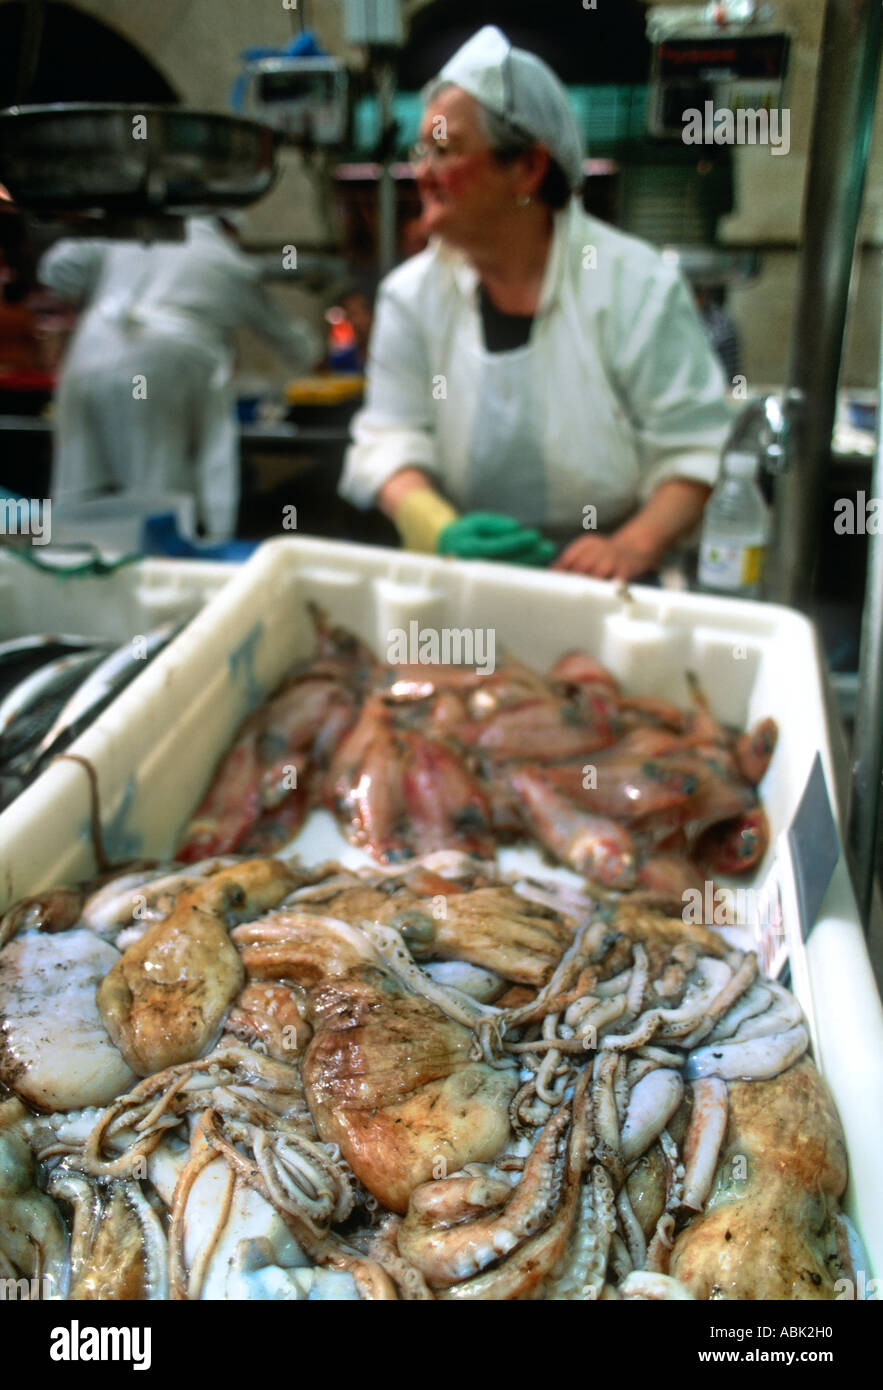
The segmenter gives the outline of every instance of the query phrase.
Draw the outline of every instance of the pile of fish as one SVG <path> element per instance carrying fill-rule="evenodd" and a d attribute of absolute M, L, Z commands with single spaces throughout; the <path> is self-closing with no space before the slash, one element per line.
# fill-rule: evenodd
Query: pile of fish
<path fill-rule="evenodd" d="M 776 746 L 777 725 L 766 718 L 745 734 L 718 722 L 692 677 L 692 709 L 623 693 L 613 675 L 585 652 L 568 652 L 543 676 L 509 655 L 493 673 L 456 665 L 386 666 L 350 633 L 329 625 L 316 610 L 317 650 L 314 660 L 291 672 L 275 695 L 244 722 L 184 835 L 177 855 L 187 863 L 230 852 L 275 853 L 295 835 L 311 807 L 331 809 L 349 838 L 386 864 L 446 848 L 489 859 L 500 844 L 531 842 L 585 878 L 596 892 L 630 892 L 646 903 L 680 912 L 686 890 L 699 890 L 714 874 L 747 874 L 758 864 L 768 844 L 768 824 L 756 791 Z"/>
<path fill-rule="evenodd" d="M 180 624 L 169 624 L 120 645 L 76 634 L 46 634 L 22 636 L 0 643 L 0 810 L 10 803 L 53 757 L 71 744 L 180 629 Z"/>

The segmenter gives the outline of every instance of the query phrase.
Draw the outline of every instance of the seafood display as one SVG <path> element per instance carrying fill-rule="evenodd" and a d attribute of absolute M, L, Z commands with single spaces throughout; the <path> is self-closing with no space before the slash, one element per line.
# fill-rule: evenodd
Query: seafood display
<path fill-rule="evenodd" d="M 180 623 L 168 623 L 115 649 L 107 642 L 71 634 L 30 635 L 0 643 L 0 810 L 7 806 L 42 769 L 51 758 L 69 745 L 168 643 L 182 627 Z"/>
<path fill-rule="evenodd" d="M 692 677 L 690 708 L 629 694 L 587 653 L 569 651 L 542 676 L 509 655 L 495 670 L 440 665 L 390 666 L 314 611 L 317 647 L 243 723 L 169 862 L 108 865 L 100 839 L 96 776 L 89 766 L 98 879 L 20 900 L 0 920 L 0 1274 L 48 1297 L 76 1299 L 583 1300 L 834 1299 L 840 1281 L 854 1279 L 855 1234 L 839 1208 L 848 1173 L 839 1116 L 809 1054 L 809 1031 L 797 1000 L 719 932 L 683 921 L 684 891 L 757 866 L 769 837 L 758 789 L 775 751 L 777 726 L 767 718 L 746 732 L 721 725 Z M 374 859 L 372 867 L 302 864 L 290 844 L 310 812 L 321 807 Z M 528 845 L 572 874 L 501 869 L 495 854 L 502 845 Z"/>
<path fill-rule="evenodd" d="M 556 861 L 576 871 L 600 893 L 629 893 L 649 905 L 680 912 L 685 891 L 699 888 L 712 876 L 746 874 L 756 867 L 768 846 L 769 830 L 757 790 L 775 750 L 777 726 L 767 718 L 745 733 L 717 722 L 694 680 L 692 708 L 685 711 L 663 701 L 625 695 L 611 674 L 586 653 L 569 652 L 542 677 L 511 656 L 490 673 L 462 666 L 383 666 L 356 638 L 314 614 L 319 648 L 313 661 L 291 672 L 276 695 L 246 720 L 186 831 L 178 853 L 185 862 L 230 852 L 274 853 L 293 838 L 311 807 L 325 806 L 335 814 L 345 833 L 379 861 L 394 864 L 443 848 L 489 858 L 499 844 L 533 842 Z"/>
<path fill-rule="evenodd" d="M 208 1298 L 471 1300 L 826 1299 L 853 1272 L 840 1200 L 846 1181 L 845 1147 L 834 1107 L 807 1051 L 809 1035 L 797 1001 L 716 932 L 667 917 L 630 898 L 600 902 L 586 890 L 501 876 L 495 864 L 448 849 L 375 869 L 311 868 L 270 856 L 131 866 L 96 883 L 19 903 L 0 922 L 0 1277 L 42 1282 L 45 1295 L 83 1299 Z"/>

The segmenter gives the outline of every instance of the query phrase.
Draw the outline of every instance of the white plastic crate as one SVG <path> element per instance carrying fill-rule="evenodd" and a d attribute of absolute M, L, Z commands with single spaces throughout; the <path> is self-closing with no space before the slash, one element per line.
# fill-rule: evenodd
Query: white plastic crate
<path fill-rule="evenodd" d="M 427 558 L 391 551 L 302 538 L 268 542 L 76 744 L 98 772 L 106 840 L 113 858 L 169 855 L 243 716 L 270 692 L 288 666 L 311 653 L 314 640 L 306 605 L 311 599 L 386 657 L 389 632 L 416 619 L 420 627 L 494 628 L 498 661 L 505 649 L 541 670 L 569 648 L 584 647 L 606 664 L 629 691 L 689 703 L 685 672 L 695 672 L 718 718 L 744 726 L 768 714 L 779 722 L 780 741 L 761 791 L 772 829 L 771 849 L 754 882 L 762 880 L 794 815 L 816 755 L 820 755 L 832 804 L 836 803 L 814 629 L 802 616 L 785 608 L 635 587 L 627 594 L 615 585 L 578 576 Z M 878 1157 L 883 1150 L 883 1014 L 842 855 L 804 951 L 796 930 L 791 899 L 786 897 L 793 983 L 813 1028 L 816 1058 L 837 1100 L 849 1147 L 851 1175 L 846 1205 L 864 1238 L 873 1268 L 883 1272 L 883 1190 Z M 0 905 L 52 885 L 84 878 L 91 870 L 88 781 L 80 767 L 59 762 L 0 818 Z M 324 859 L 326 840 L 309 829 L 301 841 Z"/>
<path fill-rule="evenodd" d="M 130 492 L 85 499 L 57 499 L 52 506 L 52 544 L 90 543 L 106 555 L 117 556 L 140 552 L 143 547 L 143 528 L 149 518 L 167 514 L 175 515 L 178 534 L 191 540 L 195 537 L 196 509 L 194 496 L 188 493 L 144 494 Z"/>
<path fill-rule="evenodd" d="M 65 573 L 63 560 L 40 569 L 0 551 L 0 641 L 32 633 L 73 633 L 122 641 L 194 611 L 219 591 L 238 567 L 216 562 L 150 559 L 134 562 L 100 576 Z"/>

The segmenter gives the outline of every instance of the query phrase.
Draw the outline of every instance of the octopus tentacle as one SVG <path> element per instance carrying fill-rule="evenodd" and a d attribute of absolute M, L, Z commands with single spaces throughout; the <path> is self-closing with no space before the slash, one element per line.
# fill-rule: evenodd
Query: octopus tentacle
<path fill-rule="evenodd" d="M 398 1247 L 398 1234 L 401 1224 L 401 1216 L 389 1215 L 374 1228 L 366 1245 L 366 1251 L 395 1283 L 403 1301 L 435 1301 L 435 1295 L 420 1270 L 409 1262 L 401 1253 Z"/>
<path fill-rule="evenodd" d="M 50 1194 L 69 1203 L 73 1209 L 73 1234 L 70 1250 L 70 1287 L 68 1296 L 75 1299 L 142 1297 L 149 1300 L 166 1300 L 169 1292 L 166 1236 L 159 1218 L 144 1196 L 139 1183 L 130 1181 L 95 1184 L 78 1172 L 59 1167 L 50 1177 L 48 1187 Z M 132 1227 L 137 1230 L 139 1248 L 133 1257 Z M 131 1284 L 134 1275 L 140 1292 L 133 1292 Z M 112 1265 L 108 1259 L 108 1249 L 113 1251 Z"/>
<path fill-rule="evenodd" d="M 566 1021 L 576 1028 L 586 1047 L 596 1045 L 593 1038 L 600 1037 L 601 1031 L 627 1014 L 628 1004 L 626 994 L 624 993 L 595 1003 L 581 1016 L 577 1012 L 578 1005 L 572 1005 L 573 1017 L 569 1009 Z M 606 1036 L 603 1044 L 607 1046 Z"/>
<path fill-rule="evenodd" d="M 632 1265 L 636 1269 L 643 1269 L 647 1256 L 647 1248 L 643 1232 L 632 1208 L 627 1188 L 624 1184 L 616 1195 L 616 1206 Z"/>
<path fill-rule="evenodd" d="M 694 1297 L 685 1286 L 675 1279 L 662 1273 L 643 1271 L 636 1271 L 626 1276 L 621 1283 L 619 1293 L 620 1297 L 626 1300 L 655 1301 L 694 1301 Z"/>
<path fill-rule="evenodd" d="M 802 1010 L 798 1001 L 774 981 L 767 981 L 766 986 L 767 993 L 772 995 L 772 1002 L 762 1014 L 758 1011 L 750 1018 L 740 1020 L 738 1026 L 728 1040 L 735 1042 L 743 1042 L 777 1033 L 786 1032 L 804 1021 Z"/>
<path fill-rule="evenodd" d="M 654 1234 L 647 1249 L 644 1267 L 648 1271 L 660 1274 L 667 1274 L 672 1250 L 675 1225 L 675 1216 L 669 1212 L 664 1212 L 657 1222 Z"/>
<path fill-rule="evenodd" d="M 665 1207 L 666 1211 L 676 1211 L 683 1203 L 684 1167 L 681 1161 L 677 1145 L 665 1127 L 659 1137 L 659 1143 L 666 1166 L 666 1198 Z"/>
<path fill-rule="evenodd" d="M 593 1140 L 591 1069 L 586 1066 L 577 1081 L 572 1101 L 573 1115 L 561 1201 L 548 1227 L 521 1245 L 494 1269 L 488 1270 L 441 1292 L 438 1297 L 445 1300 L 466 1301 L 491 1298 L 508 1300 L 526 1297 L 537 1289 L 564 1258 L 580 1205 L 582 1175 Z"/>
<path fill-rule="evenodd" d="M 203 1093 L 226 1085 L 237 1077 L 261 1091 L 297 1095 L 300 1087 L 295 1070 L 286 1064 L 260 1054 L 238 1042 L 222 1040 L 221 1044 L 205 1057 L 176 1065 L 145 1079 L 110 1105 L 102 1114 L 85 1142 L 82 1152 L 70 1158 L 71 1164 L 88 1175 L 104 1177 L 131 1177 L 137 1159 L 145 1159 L 162 1140 L 168 1128 L 178 1124 L 182 1115 L 193 1109 L 204 1110 L 211 1101 Z M 124 1146 L 122 1153 L 111 1159 L 102 1152 L 109 1140 L 133 1131 L 139 1136 Z"/>
<path fill-rule="evenodd" d="M 624 1160 L 629 1163 L 636 1159 L 653 1144 L 681 1103 L 684 1089 L 680 1073 L 673 1070 L 657 1068 L 639 1080 L 631 1091 L 627 1113 L 621 1130 L 621 1141 Z"/>
<path fill-rule="evenodd" d="M 691 1053 L 686 1064 L 686 1074 L 691 1080 L 708 1076 L 717 1076 L 725 1080 L 760 1080 L 774 1078 L 804 1055 L 809 1044 L 808 1031 L 802 1023 L 784 1032 L 765 1037 L 755 1037 L 746 1041 L 736 1040 L 708 1045 Z"/>
<path fill-rule="evenodd" d="M 633 946 L 633 955 L 634 963 L 627 991 L 627 1011 L 633 1016 L 639 1014 L 649 979 L 649 963 L 647 953 L 643 945 L 639 942 L 635 942 Z"/>
<path fill-rule="evenodd" d="M 610 1242 L 608 1272 L 616 1285 L 621 1285 L 629 1274 L 634 1270 L 628 1247 L 617 1229 L 613 1231 Z"/>
<path fill-rule="evenodd" d="M 533 1121 L 525 1112 L 526 1103 L 536 1096 L 536 1078 L 534 1074 L 518 1090 L 510 1103 L 509 1110 L 510 1127 L 517 1133 L 534 1127 Z"/>
<path fill-rule="evenodd" d="M 192 1138 L 189 1157 L 178 1177 L 172 1200 L 168 1238 L 168 1257 L 170 1296 L 173 1300 L 180 1301 L 199 1297 L 199 1291 L 191 1291 L 191 1281 L 186 1269 L 184 1254 L 184 1221 L 187 1203 L 197 1178 L 218 1156 L 213 1146 L 208 1143 L 205 1136 L 205 1115 L 196 1124 Z M 214 1250 L 222 1225 L 218 1220 L 211 1234 L 208 1243 Z"/>
<path fill-rule="evenodd" d="M 613 1072 L 613 1091 L 619 1126 L 621 1131 L 627 1112 L 629 1101 L 628 1061 L 625 1054 L 619 1054 L 616 1067 Z"/>
<path fill-rule="evenodd" d="M 542 1061 L 536 1077 L 536 1093 L 540 1100 L 551 1106 L 556 1106 L 563 1098 L 566 1087 L 567 1070 L 565 1071 L 564 1084 L 554 1085 L 555 1077 L 561 1053 L 559 1048 L 552 1047 L 547 1051 Z M 543 1040 L 557 1040 L 557 1027 L 559 1014 L 546 1014 L 542 1027 Z"/>
<path fill-rule="evenodd" d="M 616 1225 L 613 1193 L 607 1174 L 601 1165 L 594 1164 L 590 1178 L 582 1185 L 579 1205 L 567 1251 L 545 1286 L 546 1298 L 550 1300 L 596 1300 L 604 1286 L 610 1240 Z"/>
<path fill-rule="evenodd" d="M 595 1157 L 610 1173 L 616 1187 L 621 1186 L 624 1176 L 624 1166 L 620 1141 L 620 1130 L 613 1085 L 613 1077 L 618 1064 L 618 1057 L 616 1053 L 604 1051 L 597 1055 L 594 1065 L 593 1100 L 597 1134 Z"/>
<path fill-rule="evenodd" d="M 683 1046 L 690 1049 L 707 1036 L 718 1022 L 750 987 L 756 978 L 758 970 L 758 959 L 752 952 L 743 957 L 734 974 L 716 997 L 712 1000 L 699 1024 L 684 1040 Z"/>
<path fill-rule="evenodd" d="M 604 946 L 611 934 L 609 925 L 601 920 L 592 918 L 580 928 L 573 942 L 562 957 L 549 980 L 538 992 L 533 1000 L 519 1007 L 505 1011 L 503 1016 L 506 1029 L 537 1020 L 550 1011 L 560 1012 L 560 998 L 572 985 L 586 963 L 593 964 L 593 958 Z"/>
<path fill-rule="evenodd" d="M 340 1240 L 328 1233 L 318 1237 L 308 1221 L 299 1215 L 276 1207 L 257 1164 L 242 1154 L 218 1129 L 215 1116 L 206 1115 L 205 1140 L 225 1157 L 241 1178 L 277 1210 L 281 1219 L 292 1233 L 306 1256 L 323 1266 L 339 1269 L 351 1275 L 362 1298 L 366 1300 L 398 1300 L 394 1282 L 378 1263 L 350 1249 Z"/>
<path fill-rule="evenodd" d="M 374 948 L 378 956 L 409 991 L 423 996 L 432 1002 L 448 1017 L 472 1029 L 482 1019 L 497 1020 L 501 1011 L 490 1005 L 482 1004 L 460 991 L 436 982 L 421 969 L 409 951 L 401 934 L 392 926 L 378 924 L 363 918 L 359 926 Z"/>
<path fill-rule="evenodd" d="M 716 1077 L 696 1079 L 692 1085 L 693 1103 L 689 1127 L 683 1145 L 685 1175 L 682 1201 L 685 1207 L 695 1211 L 702 1210 L 711 1188 L 717 1166 L 719 1152 L 726 1131 L 728 1114 L 728 1096 L 726 1082 Z"/>
<path fill-rule="evenodd" d="M 445 1197 L 445 1183 L 452 1180 L 424 1184 L 412 1194 L 409 1212 L 399 1233 L 399 1249 L 434 1285 L 445 1286 L 469 1278 L 534 1235 L 545 1224 L 558 1199 L 561 1178 L 558 1155 L 561 1136 L 570 1120 L 570 1106 L 565 1104 L 556 1111 L 539 1136 L 525 1166 L 521 1179 L 507 1204 L 493 1214 L 442 1228 L 431 1223 L 435 1198 Z"/>

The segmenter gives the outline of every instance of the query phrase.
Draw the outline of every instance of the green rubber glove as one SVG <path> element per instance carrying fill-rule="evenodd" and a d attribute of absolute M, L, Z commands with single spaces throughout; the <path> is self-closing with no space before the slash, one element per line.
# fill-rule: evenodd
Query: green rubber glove
<path fill-rule="evenodd" d="M 490 512 L 472 512 L 449 523 L 440 533 L 437 545 L 438 553 L 465 558 L 493 559 L 535 566 L 543 566 L 550 563 L 556 552 L 555 546 L 544 539 L 536 529 L 524 527 L 512 518 Z"/>

